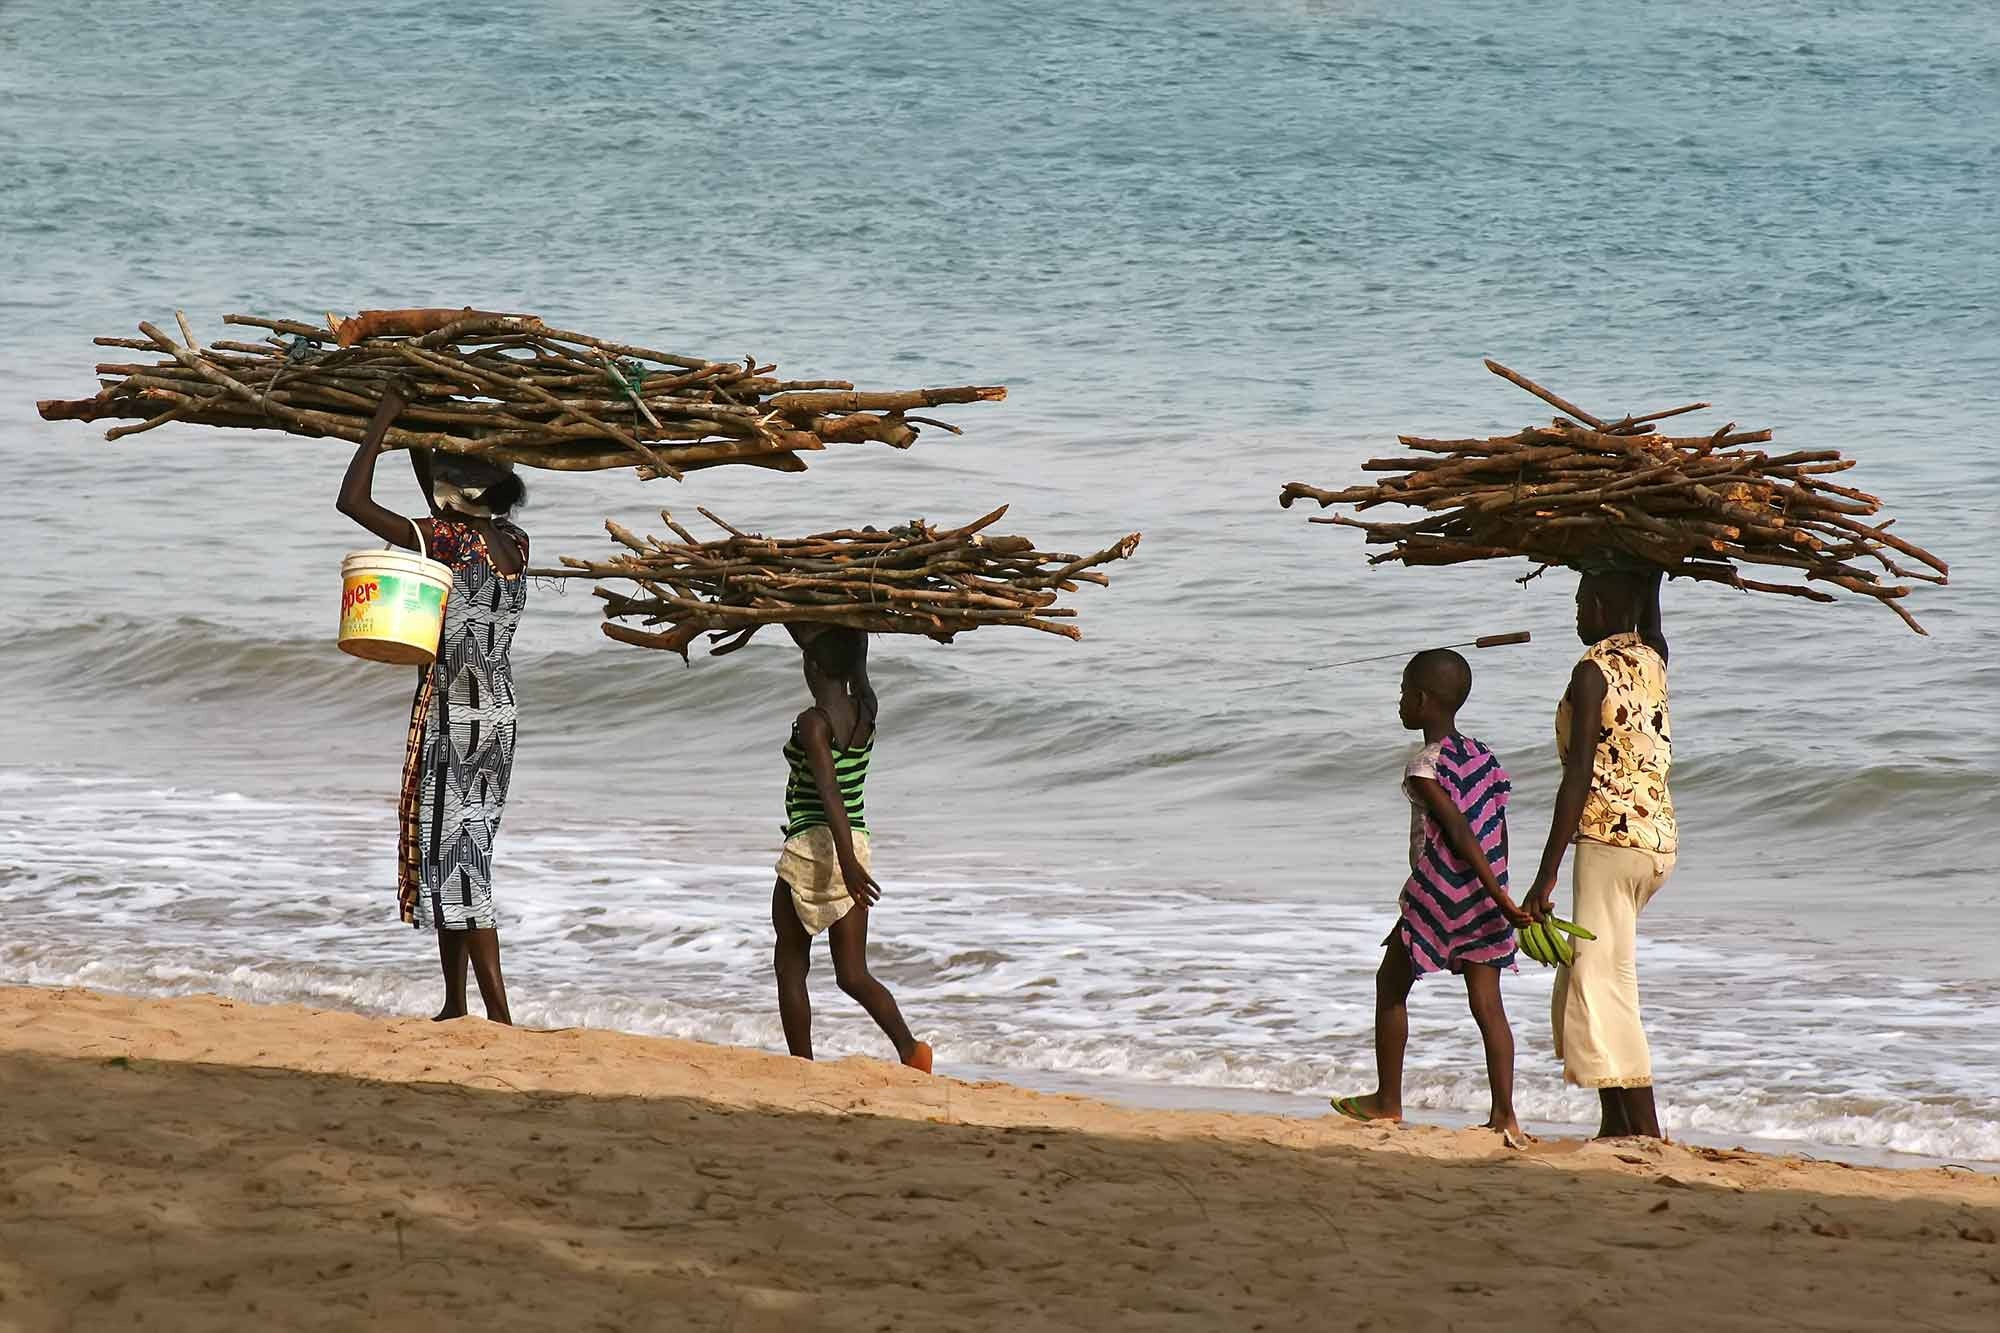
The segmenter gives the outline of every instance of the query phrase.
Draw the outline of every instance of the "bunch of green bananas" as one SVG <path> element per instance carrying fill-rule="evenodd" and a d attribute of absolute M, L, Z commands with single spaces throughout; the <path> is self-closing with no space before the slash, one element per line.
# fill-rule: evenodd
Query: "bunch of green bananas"
<path fill-rule="evenodd" d="M 1570 937 L 1586 940 L 1596 940 L 1593 933 L 1573 923 L 1551 915 L 1545 920 L 1533 922 L 1519 929 L 1519 948 L 1533 960 L 1547 966 L 1566 966 L 1574 963 L 1575 953 Z"/>

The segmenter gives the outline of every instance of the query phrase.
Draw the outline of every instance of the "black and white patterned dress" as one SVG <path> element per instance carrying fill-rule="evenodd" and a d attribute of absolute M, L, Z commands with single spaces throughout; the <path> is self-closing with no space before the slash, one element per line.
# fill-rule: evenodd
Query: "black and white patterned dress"
<path fill-rule="evenodd" d="M 437 660 L 425 670 L 413 703 L 400 808 L 399 907 L 401 918 L 419 928 L 454 930 L 497 927 L 491 880 L 492 853 L 507 794 L 515 748 L 517 708 L 510 663 L 511 644 L 526 598 L 526 578 L 498 572 L 476 527 L 440 517 L 417 521 L 427 555 L 451 567 L 454 581 L 446 606 Z M 527 536 L 503 519 L 494 524 L 518 543 L 525 567 Z"/>

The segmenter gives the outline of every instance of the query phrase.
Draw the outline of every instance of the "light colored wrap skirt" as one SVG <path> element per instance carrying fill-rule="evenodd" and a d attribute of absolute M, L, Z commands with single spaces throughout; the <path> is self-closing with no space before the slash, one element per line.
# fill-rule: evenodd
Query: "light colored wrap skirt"
<path fill-rule="evenodd" d="M 1636 925 L 1639 915 L 1671 874 L 1675 856 L 1585 840 L 1575 844 L 1573 878 L 1575 923 L 1595 934 L 1596 940 L 1574 939 L 1575 963 L 1557 970 L 1552 999 L 1552 1025 L 1556 1050 L 1568 1084 L 1591 1089 L 1648 1087 L 1653 1084 L 1649 1045 L 1641 1021 L 1636 965 Z"/>
<path fill-rule="evenodd" d="M 797 915 L 809 934 L 815 936 L 832 925 L 854 907 L 854 900 L 846 888 L 831 830 L 823 825 L 809 828 L 787 840 L 777 863 L 777 875 L 789 888 Z M 864 830 L 851 830 L 851 839 L 856 857 L 864 871 L 872 867 L 869 834 Z"/>

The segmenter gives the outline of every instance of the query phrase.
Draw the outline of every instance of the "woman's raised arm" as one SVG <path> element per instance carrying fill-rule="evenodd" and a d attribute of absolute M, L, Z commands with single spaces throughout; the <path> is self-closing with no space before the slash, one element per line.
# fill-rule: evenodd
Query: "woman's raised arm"
<path fill-rule="evenodd" d="M 417 542 L 412 519 L 381 506 L 372 498 L 372 485 L 376 466 L 387 430 L 407 403 L 402 394 L 392 385 L 386 392 L 344 475 L 337 502 L 338 510 L 384 541 L 406 548 L 416 548 Z"/>

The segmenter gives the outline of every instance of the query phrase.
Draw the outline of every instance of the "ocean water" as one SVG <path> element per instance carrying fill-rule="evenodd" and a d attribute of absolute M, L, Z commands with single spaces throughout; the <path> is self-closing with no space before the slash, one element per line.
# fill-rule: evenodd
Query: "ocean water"
<path fill-rule="evenodd" d="M 1009 401 L 956 410 L 965 438 L 828 449 L 799 477 L 728 468 L 642 486 L 628 474 L 531 478 L 537 558 L 602 550 L 605 516 L 644 528 L 663 505 L 774 532 L 1012 509 L 1005 526 L 1071 550 L 1142 530 L 1139 556 L 1078 597 L 1084 642 L 1002 632 L 876 647 L 883 727 L 869 805 L 886 897 L 872 929 L 878 966 L 945 1067 L 1234 1104 L 1365 1088 L 1373 970 L 1403 871 L 1395 662 L 1307 674 L 1318 663 L 1527 627 L 1531 645 L 1479 653 L 1465 721 L 1515 772 L 1514 840 L 1538 847 L 1555 785 L 1552 712 L 1576 652 L 1565 576 L 1516 585 L 1517 567 L 1370 571 L 1357 538 L 1275 507 L 1283 481 L 1344 485 L 1397 434 L 1511 431 L 1547 411 L 1479 366 L 1491 354 L 1603 413 L 1709 399 L 1701 430 L 1729 420 L 1847 451 L 1907 534 L 1953 561 L 1954 584 L 1913 598 L 1926 640 L 1872 606 L 1809 607 L 1676 584 L 1669 592 L 1682 860 L 1642 924 L 1642 981 L 1669 1131 L 1857 1152 L 2000 1161 L 2000 900 L 1989 853 L 2000 818 L 2000 484 L 1992 426 L 2000 417 L 2000 36 L 1981 3 L 1387 4 L 1369 3 L 833 4 L 363 3 L 278 9 L 140 0 L 96 12 L 31 0 L 0 11 L 0 523 L 9 567 L 0 606 L 0 981 L 232 995 L 408 1014 L 436 1003 L 432 943 L 393 919 L 394 794 L 411 679 L 333 651 L 338 558 L 363 542 L 330 503 L 346 456 L 337 444 L 172 427 L 112 445 L 90 426 L 39 422 L 33 400 L 91 392 L 92 338 L 183 310 L 211 338 L 229 310 L 292 315 L 410 303 L 516 308 L 632 340 L 882 386 L 1005 382 Z M 516 1017 L 781 1047 L 766 961 L 785 731 L 803 696 L 793 655 L 774 641 L 694 666 L 602 641 L 585 588 L 538 587 L 515 659 L 525 719 L 497 868 Z M 1477 1038 L 1448 979 L 1414 997 L 1411 1101 L 1440 1120 L 1484 1108 Z M 1595 1118 L 1549 1057 L 1546 974 L 1509 977 L 1525 1117 L 1572 1126 Z M 826 1054 L 884 1050 L 820 965 L 819 1043 Z"/>

